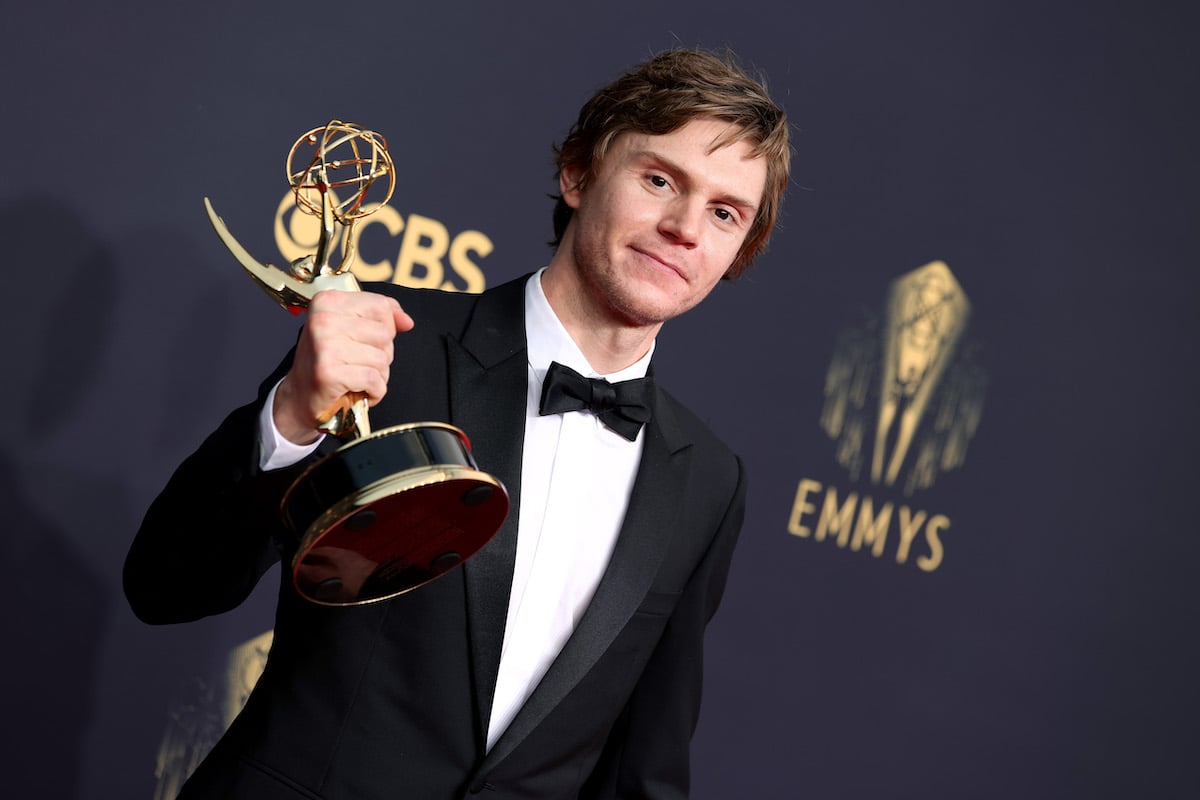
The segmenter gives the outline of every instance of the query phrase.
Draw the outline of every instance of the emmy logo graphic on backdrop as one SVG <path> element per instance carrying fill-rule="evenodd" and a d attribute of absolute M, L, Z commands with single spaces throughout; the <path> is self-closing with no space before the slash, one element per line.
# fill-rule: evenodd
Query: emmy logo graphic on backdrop
<path fill-rule="evenodd" d="M 317 604 L 337 606 L 356 605 L 394 597 L 435 579 L 478 551 L 499 529 L 510 508 L 507 492 L 498 479 L 478 469 L 463 431 L 442 422 L 418 422 L 371 432 L 366 395 L 351 392 L 321 415 L 320 429 L 343 440 L 342 446 L 313 465 L 292 484 L 282 502 L 282 518 L 299 539 L 292 565 L 293 582 L 300 595 Z M 235 239 L 205 197 L 206 210 L 216 232 L 254 281 L 285 309 L 300 314 L 317 292 L 325 290 L 360 291 L 358 283 L 351 271 L 356 237 L 349 235 L 356 222 L 386 205 L 395 187 L 394 166 L 382 135 L 335 119 L 302 135 L 289 150 L 285 170 L 298 209 L 319 218 L 321 229 L 315 252 L 296 259 L 285 269 L 258 262 Z M 331 266 L 331 252 L 338 239 L 335 224 L 343 227 L 341 262 Z"/>
<path fill-rule="evenodd" d="M 842 331 L 825 378 L 821 428 L 835 443 L 835 462 L 848 471 L 853 487 L 839 486 L 826 479 L 800 478 L 788 523 L 788 533 L 817 542 L 831 541 L 844 550 L 869 552 L 878 559 L 890 552 L 897 565 L 912 562 L 925 573 L 939 569 L 945 557 L 944 537 L 951 527 L 950 517 L 915 506 L 914 495 L 932 488 L 938 476 L 963 466 L 969 444 L 981 422 L 987 378 L 963 340 L 972 304 L 945 262 L 934 261 L 897 278 L 889 288 L 882 320 Z"/>
<path fill-rule="evenodd" d="M 901 486 L 906 495 L 932 487 L 937 476 L 963 465 L 968 445 L 981 420 L 985 379 L 979 369 L 956 358 L 972 310 L 967 296 L 946 264 L 937 260 L 895 279 L 889 290 L 882 332 L 853 330 L 843 333 L 827 375 L 822 426 L 829 436 L 838 441 L 837 459 L 856 479 L 865 462 L 863 450 L 869 450 L 869 475 L 872 485 Z M 874 421 L 869 419 L 874 405 Z"/>

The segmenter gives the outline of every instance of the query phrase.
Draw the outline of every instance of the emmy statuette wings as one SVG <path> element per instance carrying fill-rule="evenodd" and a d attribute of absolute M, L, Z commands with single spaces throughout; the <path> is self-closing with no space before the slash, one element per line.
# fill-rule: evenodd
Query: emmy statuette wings
<path fill-rule="evenodd" d="M 282 517 L 299 541 L 291 566 L 295 588 L 302 597 L 321 605 L 350 606 L 388 599 L 434 580 L 478 551 L 498 531 L 509 510 L 508 492 L 496 478 L 478 469 L 463 431 L 442 422 L 418 422 L 371 432 L 365 394 L 350 393 L 321 415 L 320 429 L 343 440 L 344 444 L 309 468 L 291 485 L 281 504 Z M 285 270 L 256 260 L 231 234 L 206 197 L 203 202 L 215 231 L 252 279 L 277 303 L 296 314 L 304 310 L 318 290 L 360 291 L 350 267 L 354 259 L 352 226 L 388 202 L 395 187 L 394 167 L 382 135 L 336 119 L 301 136 L 290 149 L 285 169 L 298 209 L 319 219 L 321 227 L 316 251 L 294 261 Z M 333 267 L 329 260 L 338 238 L 336 225 L 343 227 L 341 261 Z M 380 200 L 368 194 L 380 181 L 387 181 Z"/>

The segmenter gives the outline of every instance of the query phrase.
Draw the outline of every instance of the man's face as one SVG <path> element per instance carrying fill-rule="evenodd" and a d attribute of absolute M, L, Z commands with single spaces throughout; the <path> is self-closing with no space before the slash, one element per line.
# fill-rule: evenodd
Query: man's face
<path fill-rule="evenodd" d="M 623 134 L 616 139 L 594 176 L 583 189 L 576 188 L 580 172 L 565 168 L 560 179 L 563 198 L 574 210 L 570 250 L 579 278 L 596 310 L 629 326 L 656 326 L 690 309 L 703 299 L 733 263 L 756 216 L 766 182 L 766 161 L 751 156 L 752 146 L 744 140 L 713 150 L 713 143 L 729 132 L 729 123 L 702 116 L 667 135 Z"/>

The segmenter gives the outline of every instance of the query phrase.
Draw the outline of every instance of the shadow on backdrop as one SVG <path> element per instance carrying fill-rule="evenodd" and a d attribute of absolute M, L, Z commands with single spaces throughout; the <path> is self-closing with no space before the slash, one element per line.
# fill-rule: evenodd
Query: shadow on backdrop
<path fill-rule="evenodd" d="M 100 359 L 113 325 L 114 261 L 106 245 L 90 233 L 72 211 L 51 199 L 35 198 L 0 205 L 0 240 L 6 243 L 12 267 L 25 279 L 8 292 L 5 313 L 0 316 L 0 332 L 6 345 L 6 373 L 13 389 L 7 396 L 6 430 L 0 440 L 0 504 L 6 515 L 0 546 L 9 609 L 0 626 L 0 641 L 4 642 L 5 721 L 20 736 L 4 775 L 6 796 L 64 798 L 73 796 L 78 783 L 85 736 L 93 710 L 93 684 L 111 598 L 107 595 L 99 577 L 64 529 L 42 512 L 31 497 L 30 486 L 51 476 L 38 450 L 65 420 L 79 413 L 81 398 L 96 380 Z M 71 495 L 59 501 L 73 503 Z"/>

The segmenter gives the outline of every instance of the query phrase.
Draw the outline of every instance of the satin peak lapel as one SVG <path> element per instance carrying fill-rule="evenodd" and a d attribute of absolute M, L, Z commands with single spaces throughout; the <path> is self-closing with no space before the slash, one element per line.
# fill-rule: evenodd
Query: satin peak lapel
<path fill-rule="evenodd" d="M 482 296 L 460 342 L 450 338 L 447 343 L 452 421 L 466 432 L 479 467 L 499 479 L 509 492 L 510 513 L 493 539 L 463 565 L 480 738 L 485 737 L 496 683 L 515 559 L 528 368 L 524 325 L 524 279 L 502 285 Z"/>

